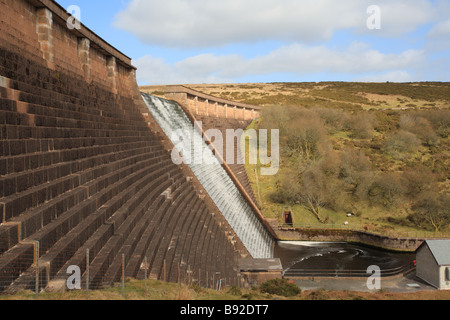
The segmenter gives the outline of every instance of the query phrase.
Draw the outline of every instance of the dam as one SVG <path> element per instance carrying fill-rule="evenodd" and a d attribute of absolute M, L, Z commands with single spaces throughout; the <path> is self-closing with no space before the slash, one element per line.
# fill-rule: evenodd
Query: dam
<path fill-rule="evenodd" d="M 35 288 L 38 279 L 37 290 L 64 290 L 69 266 L 78 266 L 84 283 L 95 288 L 111 285 L 123 277 L 141 279 L 146 277 L 180 283 L 187 275 L 202 286 L 208 286 L 218 277 L 236 284 L 240 276 L 239 259 L 272 257 L 275 236 L 269 225 L 260 214 L 242 165 L 218 166 L 204 170 L 193 166 L 174 164 L 172 157 L 173 144 L 167 135 L 174 120 L 186 126 L 189 121 L 181 111 L 172 119 L 164 108 L 177 106 L 141 94 L 136 81 L 136 70 L 130 58 L 106 42 L 81 23 L 80 29 L 68 29 L 65 21 L 71 16 L 54 0 L 3 0 L 0 5 L 0 286 L 0 292 L 11 293 Z M 256 107 L 210 103 L 207 97 L 200 97 L 198 104 L 190 108 L 207 127 L 243 128 L 259 114 Z"/>
<path fill-rule="evenodd" d="M 204 142 L 200 132 L 194 130 L 194 126 L 182 109 L 178 104 L 143 93 L 143 96 L 151 113 L 163 129 L 168 137 L 172 137 L 172 142 L 176 145 L 180 143 L 188 143 L 181 149 L 191 151 L 191 158 L 195 158 L 190 163 L 191 169 L 199 180 L 222 213 L 230 225 L 247 248 L 253 258 L 273 258 L 273 241 L 272 237 L 265 227 L 259 220 L 233 183 L 213 153 Z M 194 139 L 199 140 L 199 145 L 203 147 L 197 153 L 194 149 L 194 143 L 190 143 Z M 193 138 L 188 140 L 184 138 L 192 132 Z M 176 135 L 175 129 L 181 130 L 180 135 Z"/>

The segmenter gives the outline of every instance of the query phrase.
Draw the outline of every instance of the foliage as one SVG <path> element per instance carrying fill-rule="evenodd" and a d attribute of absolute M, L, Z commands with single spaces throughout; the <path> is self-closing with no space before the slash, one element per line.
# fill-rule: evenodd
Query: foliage
<path fill-rule="evenodd" d="M 358 83 L 324 82 L 320 83 L 283 83 L 240 85 L 222 85 L 213 89 L 217 94 L 226 93 L 228 98 L 241 99 L 263 106 L 262 114 L 256 123 L 255 129 L 280 129 L 280 172 L 274 177 L 259 179 L 263 213 L 272 217 L 277 208 L 289 204 L 295 209 L 297 223 L 313 223 L 317 220 L 322 221 L 353 222 L 375 224 L 380 230 L 385 226 L 408 230 L 421 228 L 436 229 L 424 219 L 426 201 L 419 205 L 418 201 L 428 192 L 444 195 L 450 193 L 450 177 L 448 169 L 450 165 L 450 109 L 449 83 L 428 82 L 424 83 Z M 355 218 L 347 219 L 347 212 L 355 213 Z"/>
<path fill-rule="evenodd" d="M 274 279 L 266 282 L 262 284 L 259 288 L 261 292 L 280 296 L 289 297 L 297 296 L 297 295 L 301 294 L 301 289 L 293 283 L 289 283 L 288 280 L 284 279 Z"/>
<path fill-rule="evenodd" d="M 424 192 L 415 203 L 412 208 L 414 213 L 407 218 L 421 227 L 430 228 L 437 232 L 450 225 L 450 196 L 446 194 L 439 194 L 435 192 Z"/>
<path fill-rule="evenodd" d="M 264 109 L 260 128 L 279 128 L 282 139 L 280 149 L 287 161 L 278 175 L 275 190 L 270 195 L 270 200 L 276 203 L 293 205 L 300 204 L 314 215 L 320 223 L 328 223 L 328 216 L 323 214 L 324 209 L 336 211 L 354 211 L 358 207 L 364 207 L 365 202 L 371 206 L 387 210 L 400 207 L 415 199 L 424 191 L 436 189 L 438 179 L 445 177 L 446 169 L 444 168 L 445 158 L 439 159 L 440 152 L 428 160 L 433 163 L 430 167 L 414 160 L 422 145 L 431 149 L 439 144 L 440 138 L 434 132 L 435 127 L 445 126 L 445 121 L 439 122 L 427 113 L 407 113 L 399 115 L 395 112 L 381 113 L 381 116 L 363 111 L 350 113 L 340 109 L 285 107 L 270 107 Z M 349 141 L 338 146 L 330 137 L 341 132 L 350 132 Z M 386 166 L 393 160 L 398 161 L 404 166 L 403 170 L 386 170 Z M 371 139 L 369 144 L 356 143 L 357 139 Z M 375 127 L 381 135 L 375 135 Z M 379 148 L 383 153 L 375 153 Z M 414 220 L 419 224 L 417 215 Z"/>
<path fill-rule="evenodd" d="M 384 146 L 384 152 L 393 158 L 397 160 L 403 160 L 408 158 L 411 154 L 411 153 L 415 152 L 419 149 L 420 145 L 420 140 L 416 136 L 416 135 L 410 132 L 402 130 L 401 130 L 389 135 Z"/>
<path fill-rule="evenodd" d="M 401 116 L 399 125 L 401 129 L 407 131 L 416 135 L 420 139 L 422 143 L 428 146 L 433 146 L 438 145 L 439 139 L 434 130 L 429 120 L 428 120 L 413 113 L 414 114 L 408 114 Z"/>
<path fill-rule="evenodd" d="M 352 137 L 359 139 L 368 139 L 373 137 L 375 125 L 376 125 L 376 120 L 374 116 L 370 114 L 366 113 L 357 112 L 357 113 L 351 116 L 348 120 L 346 124 L 348 130 L 352 132 Z"/>
<path fill-rule="evenodd" d="M 228 291 L 228 293 L 234 296 L 242 296 L 242 292 L 241 288 L 240 288 L 237 286 L 232 286 Z"/>
<path fill-rule="evenodd" d="M 322 289 L 318 289 L 320 290 L 315 290 L 310 292 L 308 296 L 308 299 L 314 301 L 330 300 L 327 294 L 326 290 Z"/>
<path fill-rule="evenodd" d="M 388 209 L 395 205 L 399 199 L 405 192 L 404 187 L 401 180 L 400 175 L 396 173 L 385 173 L 378 176 L 369 188 L 368 194 L 372 204 L 379 205 L 383 207 Z"/>

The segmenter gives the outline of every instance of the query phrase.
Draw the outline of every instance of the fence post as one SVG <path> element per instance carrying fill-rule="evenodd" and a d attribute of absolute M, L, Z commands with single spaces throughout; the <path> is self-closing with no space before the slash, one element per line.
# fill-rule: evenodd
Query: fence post
<path fill-rule="evenodd" d="M 164 288 L 164 292 L 166 292 L 166 259 L 164 259 L 163 264 L 163 278 Z"/>
<path fill-rule="evenodd" d="M 122 295 L 125 299 L 125 254 L 122 254 Z"/>
<path fill-rule="evenodd" d="M 147 286 L 148 286 L 147 283 L 147 270 L 148 266 L 147 265 L 147 257 L 144 257 L 144 263 L 145 271 L 144 269 L 145 279 L 145 291 L 146 295 L 148 292 L 147 289 L 148 291 Z"/>
<path fill-rule="evenodd" d="M 188 285 L 190 286 L 192 283 L 192 276 L 193 272 L 190 268 L 190 264 L 188 267 Z"/>
<path fill-rule="evenodd" d="M 86 294 L 89 295 L 89 288 L 90 282 L 89 284 L 90 278 L 90 264 L 89 249 L 86 249 Z"/>
<path fill-rule="evenodd" d="M 39 297 L 39 256 L 40 246 L 39 241 L 36 241 L 35 244 L 35 262 L 36 266 L 35 285 L 35 295 L 36 301 Z"/>

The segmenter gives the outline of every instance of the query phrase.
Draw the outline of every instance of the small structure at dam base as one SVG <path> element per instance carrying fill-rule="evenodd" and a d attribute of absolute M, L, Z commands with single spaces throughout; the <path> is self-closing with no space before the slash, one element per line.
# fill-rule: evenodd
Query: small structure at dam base
<path fill-rule="evenodd" d="M 450 240 L 427 240 L 419 247 L 416 254 L 417 258 L 416 273 L 418 277 L 435 287 L 441 290 L 450 290 Z"/>
<path fill-rule="evenodd" d="M 275 279 L 282 279 L 283 269 L 280 258 L 275 258 L 273 259 L 239 259 L 239 267 L 244 283 L 254 286 L 258 286 L 265 282 Z"/>

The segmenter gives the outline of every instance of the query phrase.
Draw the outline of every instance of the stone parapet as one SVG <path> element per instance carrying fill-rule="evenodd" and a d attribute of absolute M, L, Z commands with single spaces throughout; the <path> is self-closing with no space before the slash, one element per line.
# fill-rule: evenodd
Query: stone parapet
<path fill-rule="evenodd" d="M 161 91 L 167 99 L 175 101 L 188 107 L 191 113 L 197 116 L 198 115 L 210 117 L 230 119 L 241 120 L 253 120 L 260 117 L 261 107 L 238 102 L 209 95 L 182 85 L 169 85 L 165 86 L 145 86 L 140 89 L 149 93 Z"/>

